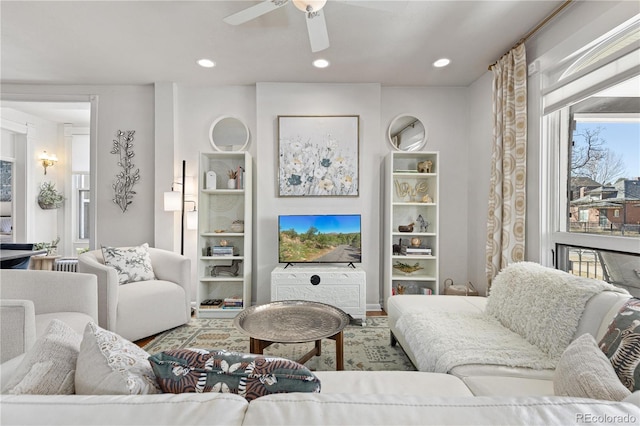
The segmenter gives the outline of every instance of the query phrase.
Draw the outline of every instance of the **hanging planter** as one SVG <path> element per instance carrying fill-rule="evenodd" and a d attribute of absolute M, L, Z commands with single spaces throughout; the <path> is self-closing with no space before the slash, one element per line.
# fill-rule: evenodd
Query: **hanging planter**
<path fill-rule="evenodd" d="M 43 209 L 56 209 L 62 207 L 65 198 L 62 194 L 55 189 L 55 185 L 51 182 L 43 182 L 40 187 L 40 191 L 37 199 L 39 206 Z"/>

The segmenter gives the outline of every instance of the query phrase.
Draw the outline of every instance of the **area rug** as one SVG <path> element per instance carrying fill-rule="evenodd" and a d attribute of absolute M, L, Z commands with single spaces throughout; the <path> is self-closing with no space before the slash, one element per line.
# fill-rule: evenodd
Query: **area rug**
<path fill-rule="evenodd" d="M 344 330 L 344 370 L 376 371 L 381 370 L 416 370 L 399 346 L 391 347 L 387 317 L 368 317 L 365 326 L 349 325 Z M 160 334 L 142 348 L 149 353 L 154 354 L 168 349 L 183 348 L 224 349 L 237 352 L 249 352 L 249 337 L 235 328 L 231 319 L 192 319 L 189 323 Z M 330 339 L 322 339 L 322 355 L 314 357 L 304 364 L 313 371 L 330 371 L 336 369 L 335 356 L 335 342 Z M 313 348 L 313 342 L 296 344 L 274 344 L 265 349 L 264 354 L 296 360 Z"/>

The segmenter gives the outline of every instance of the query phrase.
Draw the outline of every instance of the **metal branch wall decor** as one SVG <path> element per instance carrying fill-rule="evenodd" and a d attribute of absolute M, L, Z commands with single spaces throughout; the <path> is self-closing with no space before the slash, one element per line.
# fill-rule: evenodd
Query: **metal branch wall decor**
<path fill-rule="evenodd" d="M 115 192 L 115 196 L 113 200 L 121 209 L 124 214 L 132 201 L 133 195 L 137 193 L 132 188 L 140 179 L 139 168 L 132 172 L 134 165 L 131 159 L 136 155 L 133 151 L 133 142 L 135 130 L 123 131 L 119 130 L 116 134 L 118 140 L 113 140 L 113 147 L 111 154 L 119 155 L 118 164 L 123 170 L 116 175 L 116 180 L 112 186 Z"/>

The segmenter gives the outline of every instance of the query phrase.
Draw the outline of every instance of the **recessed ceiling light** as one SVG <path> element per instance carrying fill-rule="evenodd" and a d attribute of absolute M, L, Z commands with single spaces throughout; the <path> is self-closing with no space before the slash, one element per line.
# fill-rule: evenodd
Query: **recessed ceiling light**
<path fill-rule="evenodd" d="M 446 58 L 442 58 L 440 59 L 439 59 L 433 63 L 433 66 L 438 68 L 447 66 L 450 62 L 450 60 Z"/>
<path fill-rule="evenodd" d="M 208 59 L 199 59 L 197 62 L 201 67 L 210 68 L 214 67 L 216 63 Z"/>
<path fill-rule="evenodd" d="M 329 66 L 329 61 L 325 59 L 317 59 L 313 61 L 313 65 L 317 68 L 325 68 Z"/>

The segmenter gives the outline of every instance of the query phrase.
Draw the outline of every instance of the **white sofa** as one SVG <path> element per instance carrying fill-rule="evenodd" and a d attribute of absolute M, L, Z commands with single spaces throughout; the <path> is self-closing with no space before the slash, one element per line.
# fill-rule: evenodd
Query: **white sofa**
<path fill-rule="evenodd" d="M 120 395 L 64 395 L 57 396 L 21 395 L 0 395 L 0 419 L 3 426 L 18 425 L 268 425 L 528 425 L 636 424 L 640 418 L 640 402 L 616 402 L 564 397 L 487 397 L 473 396 L 459 378 L 447 374 L 412 372 L 359 372 L 316 372 L 322 383 L 322 393 L 293 393 L 267 395 L 249 402 L 237 395 L 216 393 L 161 394 L 128 396 Z"/>
<path fill-rule="evenodd" d="M 564 332 L 564 343 L 559 349 L 563 349 L 574 339 L 588 332 L 599 342 L 623 304 L 631 297 L 626 291 L 590 280 L 528 262 L 523 262 L 511 266 L 496 277 L 489 297 L 459 296 L 435 296 L 427 297 L 415 295 L 391 296 L 387 306 L 392 345 L 398 342 L 418 369 L 424 371 L 438 371 L 459 377 L 475 395 L 490 396 L 516 395 L 525 396 L 554 396 L 553 382 L 554 364 L 561 353 L 549 357 L 550 366 L 546 368 L 533 368 L 487 361 L 490 355 L 482 352 L 481 345 L 477 348 L 465 339 L 464 333 L 458 336 L 459 324 L 465 324 L 463 318 L 469 318 L 479 324 L 485 325 L 481 319 L 485 316 L 491 317 L 502 314 L 488 313 L 493 293 L 502 291 L 506 288 L 512 304 L 521 307 L 525 320 L 520 327 L 533 327 L 545 322 L 557 324 L 561 331 L 548 326 L 547 340 L 554 338 L 554 333 Z M 440 340 L 439 333 L 451 335 L 439 351 L 459 354 L 464 348 L 475 352 L 480 362 L 447 359 L 443 362 L 437 361 L 438 366 L 455 365 L 450 368 L 436 369 L 428 358 L 439 350 L 431 340 Z M 579 316 L 572 325 L 566 318 L 566 310 L 555 307 L 565 305 L 570 292 L 578 292 L 587 288 L 591 289 L 578 297 L 574 313 Z M 489 339 L 483 334 L 493 332 L 494 328 L 486 327 L 482 328 L 469 325 L 471 332 L 481 341 Z M 534 290 L 515 291 L 512 289 L 528 285 Z M 516 338 L 526 342 L 526 337 L 514 332 Z M 422 321 L 428 322 L 430 327 L 425 327 Z M 557 318 L 549 317 L 556 314 Z"/>
<path fill-rule="evenodd" d="M 491 425 L 555 425 L 595 423 L 604 424 L 636 424 L 640 417 L 640 395 L 634 394 L 623 403 L 588 399 L 551 396 L 476 396 L 461 378 L 448 374 L 413 371 L 339 371 L 315 372 L 321 382 L 322 389 L 320 394 L 302 393 L 275 394 L 258 398 L 249 403 L 243 398 L 234 394 L 205 393 L 138 395 L 0 395 L 0 424 L 6 425 L 308 425 L 444 425 L 448 424 Z"/>
<path fill-rule="evenodd" d="M 98 316 L 97 291 L 97 283 L 95 275 L 65 272 L 2 269 L 0 273 L 0 313 L 2 337 L 2 345 L 0 345 L 0 363 L 3 363 L 29 350 L 36 340 L 44 331 L 52 319 L 60 319 L 72 327 L 75 331 L 82 333 L 88 321 L 96 321 Z"/>

